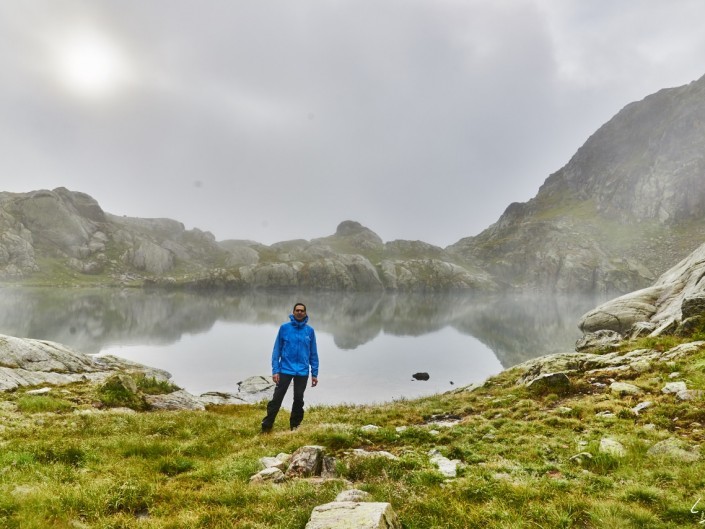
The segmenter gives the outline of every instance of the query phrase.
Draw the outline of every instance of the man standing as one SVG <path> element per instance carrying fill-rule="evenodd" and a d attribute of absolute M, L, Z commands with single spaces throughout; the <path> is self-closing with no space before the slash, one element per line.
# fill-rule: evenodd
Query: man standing
<path fill-rule="evenodd" d="M 285 395 L 293 379 L 294 389 L 293 403 L 290 416 L 290 430 L 295 430 L 303 420 L 304 412 L 304 404 L 303 397 L 307 384 L 310 369 L 312 388 L 318 384 L 318 369 L 319 365 L 316 341 L 314 329 L 307 324 L 308 318 L 306 311 L 306 306 L 302 303 L 296 303 L 290 316 L 290 321 L 281 325 L 275 342 L 272 354 L 272 378 L 276 385 L 273 397 L 267 406 L 267 416 L 262 420 L 261 427 L 262 432 L 266 433 L 271 431 Z"/>

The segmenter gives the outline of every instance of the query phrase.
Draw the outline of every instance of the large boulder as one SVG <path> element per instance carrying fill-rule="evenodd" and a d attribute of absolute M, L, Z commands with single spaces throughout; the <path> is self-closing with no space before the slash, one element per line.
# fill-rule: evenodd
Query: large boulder
<path fill-rule="evenodd" d="M 60 344 L 48 341 L 0 335 L 0 366 L 4 368 L 41 372 L 68 373 L 86 373 L 105 370 L 93 357 L 74 351 Z"/>
<path fill-rule="evenodd" d="M 274 383 L 270 377 L 257 376 L 253 376 L 247 378 L 244 380 L 237 383 L 238 389 L 237 397 L 248 403 L 254 403 L 271 398 L 275 387 Z"/>
<path fill-rule="evenodd" d="M 304 529 L 400 529 L 402 526 L 390 503 L 382 502 L 331 502 L 314 508 L 309 521 Z"/>
<path fill-rule="evenodd" d="M 634 325 L 645 322 L 652 323 L 655 329 L 651 334 L 656 335 L 672 330 L 685 319 L 699 316 L 705 304 L 702 299 L 705 294 L 705 288 L 701 280 L 705 272 L 705 243 L 683 260 L 660 276 L 653 286 L 622 296 L 602 304 L 582 317 L 578 327 L 584 332 L 594 332 L 600 330 L 611 330 L 628 335 Z"/>
<path fill-rule="evenodd" d="M 586 333 L 594 333 L 600 331 L 613 331 L 623 335 L 627 334 L 634 324 L 644 321 L 648 321 L 657 311 L 656 303 L 663 291 L 663 287 L 655 286 L 628 294 L 602 304 L 582 316 L 579 325 L 580 330 Z"/>
<path fill-rule="evenodd" d="M 99 384 L 116 375 L 131 374 L 137 373 L 159 380 L 167 380 L 171 377 L 169 373 L 111 356 L 97 357 L 86 355 L 54 342 L 0 335 L 0 391 L 10 391 L 25 386 L 35 386 L 43 384 L 62 385 L 85 381 L 90 381 Z"/>

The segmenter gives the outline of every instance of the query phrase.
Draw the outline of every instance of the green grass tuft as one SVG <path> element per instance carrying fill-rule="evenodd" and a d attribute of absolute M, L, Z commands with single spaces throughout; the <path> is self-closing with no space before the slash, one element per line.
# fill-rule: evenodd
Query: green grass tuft
<path fill-rule="evenodd" d="M 24 413 L 47 413 L 51 412 L 58 413 L 72 410 L 73 404 L 66 400 L 45 395 L 22 395 L 16 400 L 16 404 L 19 410 Z"/>

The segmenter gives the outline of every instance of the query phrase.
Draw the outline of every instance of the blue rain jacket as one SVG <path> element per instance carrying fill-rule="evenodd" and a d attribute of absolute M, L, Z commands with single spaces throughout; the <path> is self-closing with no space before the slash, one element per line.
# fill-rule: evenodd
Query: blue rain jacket
<path fill-rule="evenodd" d="M 317 378 L 319 363 L 315 333 L 313 328 L 307 325 L 308 315 L 301 321 L 297 321 L 293 315 L 289 316 L 290 322 L 282 324 L 279 329 L 272 353 L 272 374 L 280 373 L 298 376 L 309 376 L 309 366 L 311 375 Z"/>

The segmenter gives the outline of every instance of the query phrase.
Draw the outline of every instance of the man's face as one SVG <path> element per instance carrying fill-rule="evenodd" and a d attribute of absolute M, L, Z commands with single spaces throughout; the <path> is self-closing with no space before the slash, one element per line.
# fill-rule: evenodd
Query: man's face
<path fill-rule="evenodd" d="M 293 313 L 294 317 L 299 321 L 303 320 L 306 316 L 306 309 L 301 305 L 296 305 L 294 308 Z"/>

